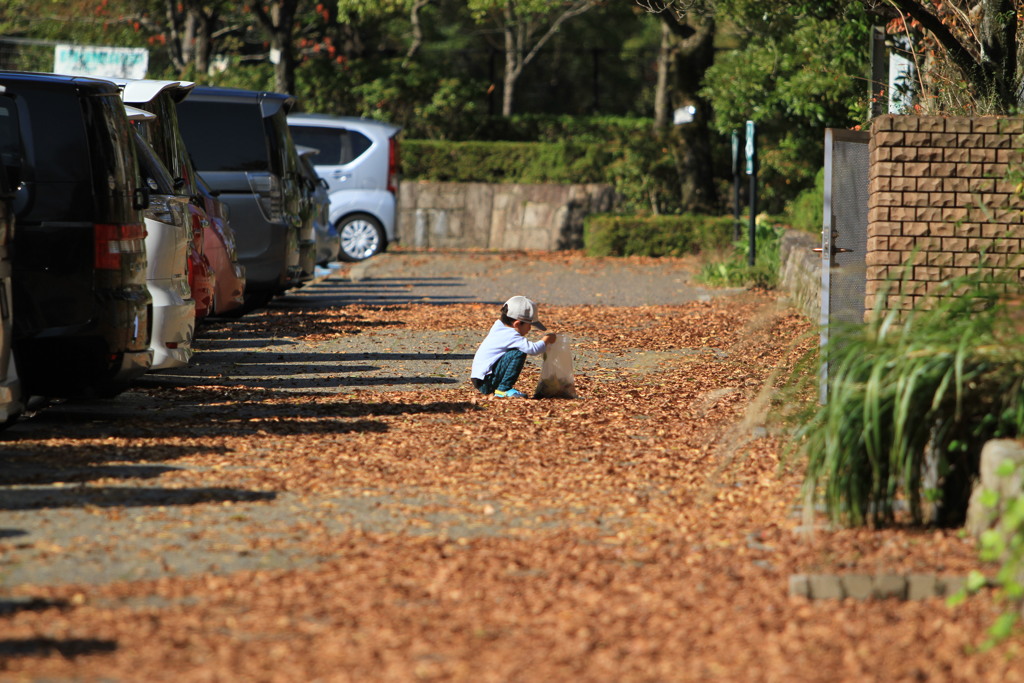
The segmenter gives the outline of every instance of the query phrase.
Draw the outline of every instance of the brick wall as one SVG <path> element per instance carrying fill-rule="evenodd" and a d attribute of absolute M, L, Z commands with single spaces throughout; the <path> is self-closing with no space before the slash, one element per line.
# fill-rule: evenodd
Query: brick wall
<path fill-rule="evenodd" d="M 941 291 L 941 281 L 966 274 L 980 264 L 984 252 L 986 269 L 1009 268 L 1017 278 L 1024 279 L 1024 205 L 1016 190 L 1016 183 L 1004 179 L 1011 166 L 1019 169 L 1024 155 L 1024 118 L 981 117 L 887 116 L 876 118 L 871 125 L 867 267 L 867 310 L 871 309 L 877 291 L 890 281 L 890 306 L 912 307 L 921 297 Z M 909 266 L 909 277 L 901 283 L 905 270 Z"/>

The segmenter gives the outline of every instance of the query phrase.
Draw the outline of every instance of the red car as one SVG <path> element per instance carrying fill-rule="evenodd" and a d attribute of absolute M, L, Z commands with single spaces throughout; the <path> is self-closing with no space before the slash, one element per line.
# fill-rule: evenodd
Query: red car
<path fill-rule="evenodd" d="M 228 207 L 218 199 L 198 173 L 195 177 L 199 197 L 204 201 L 206 211 L 210 219 L 210 228 L 204 234 L 204 253 L 216 274 L 213 314 L 220 315 L 239 308 L 243 305 L 246 280 L 245 267 L 238 262 L 235 236 L 228 219 Z"/>
<path fill-rule="evenodd" d="M 204 252 L 205 234 L 212 230 L 210 221 L 205 210 L 190 201 L 188 205 L 191 219 L 192 231 L 192 240 L 189 247 L 188 276 L 189 284 L 196 307 L 196 319 L 205 318 L 213 313 L 214 307 L 215 286 L 216 274 Z"/>

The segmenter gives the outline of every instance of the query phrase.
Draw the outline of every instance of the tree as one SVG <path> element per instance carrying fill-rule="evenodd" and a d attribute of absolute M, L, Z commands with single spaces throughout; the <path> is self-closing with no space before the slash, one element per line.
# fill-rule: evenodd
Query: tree
<path fill-rule="evenodd" d="M 501 38 L 501 49 L 504 55 L 503 90 L 501 114 L 506 117 L 512 115 L 516 83 L 526 66 L 532 62 L 538 53 L 569 19 L 585 13 L 598 5 L 600 0 L 467 0 L 474 20 L 481 24 L 490 24 Z"/>
<path fill-rule="evenodd" d="M 936 49 L 934 65 L 941 68 L 922 74 L 926 89 L 935 92 L 947 87 L 941 74 L 943 62 L 948 63 L 966 83 L 975 101 L 984 103 L 991 113 L 1008 113 L 1019 107 L 1024 85 L 1024 74 L 1019 72 L 1018 44 L 1024 3 L 1020 0 L 825 0 L 818 2 L 807 0 L 782 0 L 774 4 L 772 12 L 793 11 L 822 19 L 847 13 L 857 8 L 867 11 L 871 16 L 897 30 L 922 32 L 928 39 L 924 52 Z M 635 0 L 640 4 L 676 12 L 690 11 L 695 5 L 733 13 L 748 0 Z M 763 2 L 751 6 L 763 10 Z M 860 49 L 867 50 L 866 42 Z M 747 12 L 748 18 L 756 15 Z"/>
<path fill-rule="evenodd" d="M 822 160 L 823 127 L 848 127 L 863 122 L 869 22 L 859 0 L 780 0 L 768 6 L 759 0 L 636 0 L 663 17 L 690 22 L 714 20 L 718 29 L 714 62 L 695 60 L 677 62 L 686 75 L 698 80 L 695 104 L 698 120 L 704 107 L 710 127 L 724 137 L 753 119 L 758 125 L 761 205 L 769 212 L 778 212 L 801 190 L 811 185 Z M 669 82 L 677 101 L 691 84 Z"/>
<path fill-rule="evenodd" d="M 1018 0 L 947 0 L 943 2 L 928 0 L 863 0 L 872 13 L 890 22 L 890 26 L 906 31 L 914 29 L 922 31 L 928 36 L 926 47 L 937 47 L 939 52 L 967 83 L 975 101 L 994 113 L 1009 113 L 1018 107 L 1022 83 L 1018 70 L 1018 35 L 1021 25 L 1020 14 L 1024 4 Z M 925 74 L 927 88 L 934 93 L 945 87 L 938 70 Z"/>
<path fill-rule="evenodd" d="M 164 0 L 165 10 L 165 25 L 162 32 L 166 39 L 171 61 L 180 74 L 191 67 L 196 74 L 206 74 L 209 70 L 213 56 L 216 50 L 216 37 L 226 31 L 220 24 L 221 17 L 230 7 L 225 0 L 206 1 L 198 0 Z"/>
<path fill-rule="evenodd" d="M 275 90 L 284 93 L 295 93 L 295 77 L 296 57 L 293 37 L 299 0 L 271 0 L 265 3 L 259 2 L 252 4 L 252 9 L 259 23 L 268 36 L 271 50 L 271 62 L 274 66 Z"/>
<path fill-rule="evenodd" d="M 692 107 L 693 120 L 678 127 L 682 144 L 677 147 L 677 164 L 681 181 L 681 204 L 686 207 L 708 210 L 717 203 L 717 192 L 714 179 L 712 147 L 709 126 L 714 112 L 701 90 L 705 74 L 715 61 L 714 41 L 716 24 L 714 15 L 704 12 L 691 11 L 687 12 L 659 12 L 662 25 L 662 36 L 658 68 L 658 86 L 655 97 L 655 128 L 664 133 L 669 128 L 668 113 L 669 108 Z"/>

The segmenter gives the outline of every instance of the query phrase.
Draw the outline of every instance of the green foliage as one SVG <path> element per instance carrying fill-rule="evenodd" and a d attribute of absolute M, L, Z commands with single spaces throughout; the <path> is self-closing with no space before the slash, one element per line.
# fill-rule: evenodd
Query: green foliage
<path fill-rule="evenodd" d="M 403 143 L 403 174 L 408 179 L 459 182 L 550 183 L 572 183 L 605 182 L 607 178 L 606 169 L 611 160 L 610 152 L 598 146 L 566 140 L 548 143 L 480 142 L 453 142 L 405 139 Z"/>
<path fill-rule="evenodd" d="M 477 94 L 485 89 L 485 85 L 447 76 L 415 64 L 402 65 L 400 60 L 388 60 L 376 74 L 350 74 L 347 101 L 327 110 L 312 102 L 310 111 L 361 116 L 389 121 L 402 125 L 407 135 L 435 139 L 462 139 L 471 133 L 479 116 L 479 98 Z"/>
<path fill-rule="evenodd" d="M 812 233 L 820 233 L 823 225 L 824 179 L 824 170 L 822 167 L 815 176 L 813 186 L 800 192 L 795 199 L 786 206 L 785 217 L 791 228 Z"/>
<path fill-rule="evenodd" d="M 562 13 L 572 6 L 583 4 L 579 1 L 565 0 L 466 0 L 467 5 L 475 21 L 483 23 L 490 17 L 498 16 L 503 18 L 507 16 L 514 17 L 524 24 L 534 23 L 543 18 Z"/>
<path fill-rule="evenodd" d="M 641 117 L 552 115 L 548 114 L 515 114 L 509 117 L 493 116 L 481 117 L 479 126 L 469 135 L 460 139 L 468 140 L 535 142 L 548 142 L 572 137 L 576 142 L 605 143 L 650 136 L 654 119 Z"/>
<path fill-rule="evenodd" d="M 219 86 L 253 90 L 263 90 L 272 91 L 274 87 L 274 76 L 273 67 L 270 63 L 248 64 L 243 68 L 231 68 L 213 75 L 204 77 L 200 80 L 205 85 Z M 196 79 L 197 75 L 193 73 L 188 73 L 182 78 Z"/>
<path fill-rule="evenodd" d="M 743 48 L 722 53 L 708 71 L 701 94 L 708 99 L 714 111 L 713 125 L 723 136 L 742 129 L 747 119 L 758 123 L 760 203 L 767 212 L 776 213 L 799 192 L 811 185 L 823 157 L 824 127 L 848 128 L 866 119 L 866 88 L 862 76 L 867 73 L 867 45 L 870 25 L 861 7 L 854 2 L 844 14 L 817 17 L 796 3 L 782 3 L 773 8 L 746 0 L 732 0 L 719 9 L 740 20 Z"/>
<path fill-rule="evenodd" d="M 947 295 L 908 311 L 887 304 L 887 292 L 880 293 L 870 322 L 861 326 L 833 330 L 822 359 L 829 364 L 829 400 L 799 429 L 800 448 L 808 460 L 804 490 L 810 499 L 823 499 L 831 518 L 854 524 L 892 522 L 897 498 L 905 499 L 915 522 L 924 521 L 922 508 L 924 463 L 926 447 L 936 460 L 944 491 L 958 494 L 977 467 L 977 450 L 987 438 L 1019 435 L 1024 427 L 1024 328 L 1014 320 L 1004 296 L 1011 283 L 979 274 L 947 282 Z M 947 510 L 951 518 L 963 510 Z M 955 504 L 947 496 L 942 505 Z"/>
<path fill-rule="evenodd" d="M 403 138 L 403 174 L 406 179 L 460 182 L 552 183 L 586 183 L 597 182 L 613 184 L 618 196 L 618 209 L 623 212 L 678 214 L 686 210 L 679 202 L 681 179 L 674 155 L 679 143 L 668 136 L 658 135 L 643 127 L 621 127 L 609 121 L 594 121 L 581 127 L 582 134 L 556 137 L 554 142 L 451 142 Z"/>
<path fill-rule="evenodd" d="M 698 280 L 710 285 L 739 287 L 746 286 L 767 289 L 775 288 L 778 282 L 780 259 L 780 246 L 783 228 L 767 220 L 760 219 L 756 222 L 755 233 L 755 261 L 753 267 L 749 263 L 749 228 L 745 223 L 740 230 L 740 239 L 733 242 L 732 252 L 725 259 L 709 261 L 703 268 Z M 730 238 L 735 220 L 729 217 Z"/>
<path fill-rule="evenodd" d="M 590 215 L 584 219 L 584 249 L 589 256 L 677 256 L 724 248 L 730 243 L 732 234 L 732 220 L 724 217 L 687 214 L 671 216 Z"/>
<path fill-rule="evenodd" d="M 982 649 L 987 649 L 1010 636 L 1019 621 L 1021 608 L 1024 603 L 1024 492 L 1002 501 L 997 491 L 985 490 L 980 503 L 996 513 L 997 521 L 996 527 L 983 532 L 979 539 L 980 556 L 983 561 L 996 562 L 1001 565 L 992 581 L 977 571 L 972 571 L 963 589 L 949 599 L 949 605 L 955 606 L 963 602 L 968 594 L 977 592 L 992 584 L 1000 589 L 1000 596 L 1008 605 L 1007 609 L 989 628 L 989 637 L 982 645 Z M 1024 472 L 1024 464 L 1006 461 L 998 467 L 996 474 L 1004 479 L 1019 478 Z"/>

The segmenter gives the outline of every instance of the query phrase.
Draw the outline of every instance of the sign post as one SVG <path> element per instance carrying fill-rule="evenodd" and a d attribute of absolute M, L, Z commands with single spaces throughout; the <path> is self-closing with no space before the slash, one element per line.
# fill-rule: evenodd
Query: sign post
<path fill-rule="evenodd" d="M 757 167 L 756 144 L 756 126 L 754 121 L 748 119 L 746 123 L 745 140 L 745 146 L 746 174 L 750 177 L 749 198 L 750 206 L 748 236 L 749 245 L 748 252 L 748 266 L 754 266 L 756 259 L 756 225 L 757 203 Z"/>
<path fill-rule="evenodd" d="M 731 135 L 732 151 L 733 195 L 733 212 L 734 216 L 733 233 L 733 241 L 739 241 L 741 227 L 740 212 L 740 200 L 741 191 L 740 186 L 742 173 L 741 168 L 743 151 L 742 136 L 740 130 L 733 130 Z"/>

